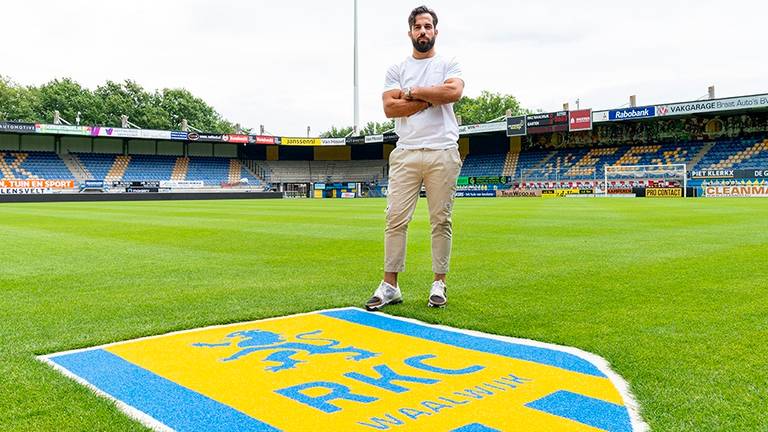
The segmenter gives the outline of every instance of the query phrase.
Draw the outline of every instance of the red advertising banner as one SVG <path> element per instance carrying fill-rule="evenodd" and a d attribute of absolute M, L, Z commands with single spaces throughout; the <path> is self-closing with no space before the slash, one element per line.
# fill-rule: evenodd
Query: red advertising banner
<path fill-rule="evenodd" d="M 248 136 L 246 135 L 240 135 L 230 134 L 224 136 L 226 137 L 225 141 L 232 143 L 247 143 L 248 141 Z"/>
<path fill-rule="evenodd" d="M 274 138 L 273 136 L 266 136 L 259 135 L 251 137 L 253 138 L 252 142 L 256 144 L 262 144 L 271 145 L 275 143 Z"/>
<path fill-rule="evenodd" d="M 569 131 L 577 131 L 590 130 L 593 128 L 592 121 L 592 109 L 585 109 L 583 110 L 577 110 L 569 112 Z"/>
<path fill-rule="evenodd" d="M 57 189 L 71 189 L 75 187 L 74 180 L 2 180 L 2 188 L 21 189 L 34 188 Z"/>

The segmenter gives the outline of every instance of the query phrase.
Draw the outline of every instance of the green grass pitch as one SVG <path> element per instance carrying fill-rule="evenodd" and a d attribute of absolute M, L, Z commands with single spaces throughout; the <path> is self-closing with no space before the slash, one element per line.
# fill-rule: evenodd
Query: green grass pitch
<path fill-rule="evenodd" d="M 389 313 L 457 327 L 578 347 L 605 357 L 630 384 L 653 431 L 767 431 L 768 422 L 768 200 L 750 199 L 458 199 L 454 215 L 454 246 L 448 308 L 437 310 L 425 307 L 431 276 L 426 203 L 422 198 L 410 228 L 407 271 L 400 277 L 405 303 L 387 308 Z M 361 306 L 380 280 L 383 257 L 384 200 L 317 200 L 0 204 L 0 430 L 144 430 L 108 402 L 34 359 L 38 355 L 190 328 L 352 305 Z"/>

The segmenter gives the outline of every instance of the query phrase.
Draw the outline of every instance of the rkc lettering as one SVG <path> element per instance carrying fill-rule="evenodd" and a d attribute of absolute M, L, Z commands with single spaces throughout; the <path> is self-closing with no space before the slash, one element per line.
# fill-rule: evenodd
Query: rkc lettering
<path fill-rule="evenodd" d="M 358 393 L 353 393 L 349 386 L 329 381 L 315 381 L 276 390 L 277 393 L 301 403 L 327 413 L 332 413 L 342 410 L 337 406 L 329 402 L 340 399 L 364 403 L 370 403 L 379 399 L 376 397 Z M 394 382 L 430 385 L 438 383 L 439 379 L 400 374 L 388 366 L 383 364 L 372 367 L 378 376 L 365 375 L 357 372 L 349 372 L 342 375 L 346 378 L 394 393 L 401 393 L 409 391 L 409 388 Z M 474 373 L 484 369 L 483 365 L 473 365 L 458 369 L 450 369 L 432 365 L 425 363 L 425 360 L 432 359 L 437 356 L 430 354 L 425 354 L 406 358 L 403 363 L 412 368 L 443 375 L 464 375 Z M 317 388 L 329 390 L 326 394 L 319 396 L 307 396 L 307 390 Z"/>

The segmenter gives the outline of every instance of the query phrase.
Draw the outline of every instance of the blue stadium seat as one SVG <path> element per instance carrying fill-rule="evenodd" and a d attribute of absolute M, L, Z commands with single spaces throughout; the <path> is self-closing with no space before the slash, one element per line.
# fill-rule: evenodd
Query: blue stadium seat
<path fill-rule="evenodd" d="M 10 170 L 13 178 L 22 180 L 27 179 L 68 180 L 73 180 L 74 176 L 56 153 L 50 152 L 20 151 L 5 151 L 1 152 L 4 167 Z M 0 171 L 0 178 L 6 178 L 5 172 Z"/>

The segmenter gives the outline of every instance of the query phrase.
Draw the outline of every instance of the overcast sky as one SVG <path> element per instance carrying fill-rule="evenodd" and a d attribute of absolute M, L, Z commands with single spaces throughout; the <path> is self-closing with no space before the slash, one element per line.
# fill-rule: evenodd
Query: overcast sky
<path fill-rule="evenodd" d="M 262 123 L 273 135 L 305 135 L 308 125 L 315 136 L 331 127 L 353 124 L 353 0 L 236 1 L 232 0 L 45 1 L 29 0 L 3 3 L 0 30 L 0 73 L 23 85 L 38 85 L 58 77 L 70 77 L 91 89 L 108 80 L 133 79 L 149 90 L 182 86 L 213 105 L 225 118 L 256 129 Z M 515 95 L 526 108 L 554 111 L 580 98 L 582 108 L 605 109 L 626 105 L 630 94 L 638 94 L 638 105 L 699 99 L 713 83 L 720 97 L 768 92 L 768 2 L 761 0 L 654 0 L 632 1 L 559 0 L 493 1 L 440 0 L 427 3 L 439 15 L 437 49 L 442 55 L 458 57 L 464 69 L 467 96 L 477 96 L 483 89 Z M 361 123 L 385 120 L 380 100 L 384 74 L 388 66 L 411 54 L 406 16 L 419 2 L 359 0 L 359 27 Z"/>

